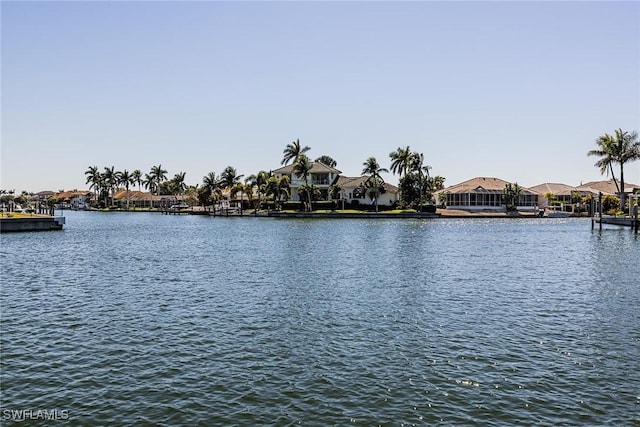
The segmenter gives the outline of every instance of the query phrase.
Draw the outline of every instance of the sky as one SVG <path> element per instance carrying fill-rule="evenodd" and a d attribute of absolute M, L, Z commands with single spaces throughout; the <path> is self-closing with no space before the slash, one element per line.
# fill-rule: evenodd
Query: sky
<path fill-rule="evenodd" d="M 213 1 L 183 2 L 1 1 L 1 108 L 0 189 L 26 191 L 87 189 L 84 172 L 91 166 L 147 171 L 160 164 L 170 176 L 186 171 L 186 184 L 200 184 L 204 175 L 232 166 L 245 176 L 279 168 L 285 146 L 296 139 L 308 147 L 312 159 L 329 154 L 345 176 L 359 176 L 368 157 L 375 157 L 384 169 L 390 166 L 389 153 L 404 145 L 422 154 L 433 175 L 442 175 L 449 186 L 477 176 L 496 177 L 528 187 L 551 181 L 574 185 L 604 179 L 586 152 L 595 148 L 597 136 L 617 130 L 640 131 L 640 2 L 472 1 L 233 2 Z M 640 184 L 640 161 L 625 166 L 625 181 Z M 385 180 L 396 185 L 398 176 L 383 174 Z"/>

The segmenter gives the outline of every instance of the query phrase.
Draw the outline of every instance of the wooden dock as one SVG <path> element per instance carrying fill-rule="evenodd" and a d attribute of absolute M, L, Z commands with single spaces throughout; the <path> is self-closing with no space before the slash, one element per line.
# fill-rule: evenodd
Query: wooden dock
<path fill-rule="evenodd" d="M 592 218 L 592 229 L 595 229 L 595 224 L 599 224 L 599 229 L 601 230 L 603 224 L 618 225 L 616 226 L 630 227 L 633 232 L 637 234 L 640 227 L 640 219 L 636 217 L 605 216 Z"/>

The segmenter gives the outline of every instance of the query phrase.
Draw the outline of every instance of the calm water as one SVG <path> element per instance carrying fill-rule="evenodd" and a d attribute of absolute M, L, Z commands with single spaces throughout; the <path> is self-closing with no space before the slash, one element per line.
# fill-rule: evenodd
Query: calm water
<path fill-rule="evenodd" d="M 5 234 L 1 241 L 1 371 L 2 425 L 19 424 L 9 410 L 31 410 L 32 417 L 56 411 L 62 425 L 439 425 L 640 425 L 640 238 L 626 229 L 591 230 L 589 220 L 546 219 L 508 220 L 289 220 L 69 212 L 63 232 Z"/>

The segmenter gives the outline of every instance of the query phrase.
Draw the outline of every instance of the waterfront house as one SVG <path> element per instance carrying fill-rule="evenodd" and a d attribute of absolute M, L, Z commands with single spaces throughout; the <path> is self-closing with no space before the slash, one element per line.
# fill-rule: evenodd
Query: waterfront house
<path fill-rule="evenodd" d="M 328 188 L 337 181 L 341 171 L 319 162 L 311 162 L 311 168 L 306 178 L 308 183 L 317 187 L 320 191 L 322 199 L 328 199 Z M 302 200 L 297 190 L 306 183 L 304 177 L 298 177 L 294 172 L 294 165 L 292 164 L 271 171 L 277 179 L 286 174 L 290 180 L 290 199 L 296 201 Z"/>
<path fill-rule="evenodd" d="M 139 208 L 143 209 L 156 208 L 166 208 L 175 204 L 180 204 L 185 202 L 185 196 L 181 195 L 155 195 L 148 192 L 143 192 L 135 190 L 129 190 L 129 208 L 132 209 Z M 122 189 L 115 191 L 113 199 L 114 203 L 118 208 L 127 208 L 127 191 Z"/>
<path fill-rule="evenodd" d="M 342 190 L 342 198 L 349 204 L 358 204 L 362 205 L 375 204 L 374 196 L 366 186 L 366 181 L 370 178 L 366 176 L 356 177 L 352 177 L 338 176 L 337 184 Z M 394 205 L 398 203 L 399 195 L 399 188 L 388 183 L 383 184 L 384 191 L 378 194 L 378 206 L 390 205 Z"/>
<path fill-rule="evenodd" d="M 546 208 L 549 206 L 570 206 L 580 198 L 588 193 L 579 190 L 575 187 L 560 183 L 544 183 L 528 188 L 528 190 L 538 193 L 540 196 L 538 200 L 540 208 Z"/>
<path fill-rule="evenodd" d="M 32 195 L 31 200 L 34 202 L 38 202 L 42 203 L 47 202 L 48 198 L 51 197 L 55 197 L 56 193 L 53 191 L 41 191 Z"/>
<path fill-rule="evenodd" d="M 65 191 L 56 193 L 54 197 L 55 197 L 56 203 L 60 205 L 62 208 L 79 209 L 85 209 L 89 206 L 91 198 L 94 194 L 90 191 L 86 190 L 73 190 L 71 191 Z"/>
<path fill-rule="evenodd" d="M 509 182 L 498 178 L 490 177 L 477 177 L 448 187 L 435 193 L 435 199 L 440 200 L 440 194 L 446 194 L 446 201 L 445 203 L 448 208 L 472 211 L 501 211 L 505 210 L 502 194 L 505 187 Z M 524 188 L 516 209 L 524 211 L 529 210 L 538 210 L 539 193 Z"/>
<path fill-rule="evenodd" d="M 591 194 L 594 198 L 598 198 L 598 194 L 619 196 L 619 191 L 615 182 L 612 180 L 596 181 L 591 181 L 576 187 L 576 190 L 586 194 Z M 640 185 L 625 182 L 625 186 L 624 190 L 627 195 L 640 191 Z"/>

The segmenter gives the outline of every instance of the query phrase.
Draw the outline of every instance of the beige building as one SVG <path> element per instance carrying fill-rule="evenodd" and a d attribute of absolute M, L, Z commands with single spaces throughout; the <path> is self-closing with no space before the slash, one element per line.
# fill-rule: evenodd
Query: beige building
<path fill-rule="evenodd" d="M 505 187 L 509 182 L 498 178 L 490 177 L 477 177 L 448 187 L 435 193 L 436 200 L 440 200 L 440 194 L 446 194 L 446 201 L 445 203 L 448 208 L 472 211 L 500 211 L 505 210 L 502 194 Z M 523 189 L 523 193 L 516 208 L 522 211 L 538 209 L 538 203 L 539 193 L 527 189 Z"/>
<path fill-rule="evenodd" d="M 540 208 L 546 208 L 551 205 L 562 206 L 571 206 L 574 202 L 576 198 L 580 198 L 588 193 L 579 190 L 575 187 L 560 183 L 543 183 L 529 188 L 527 189 L 539 194 L 539 200 Z M 552 197 L 546 197 L 552 195 Z"/>

